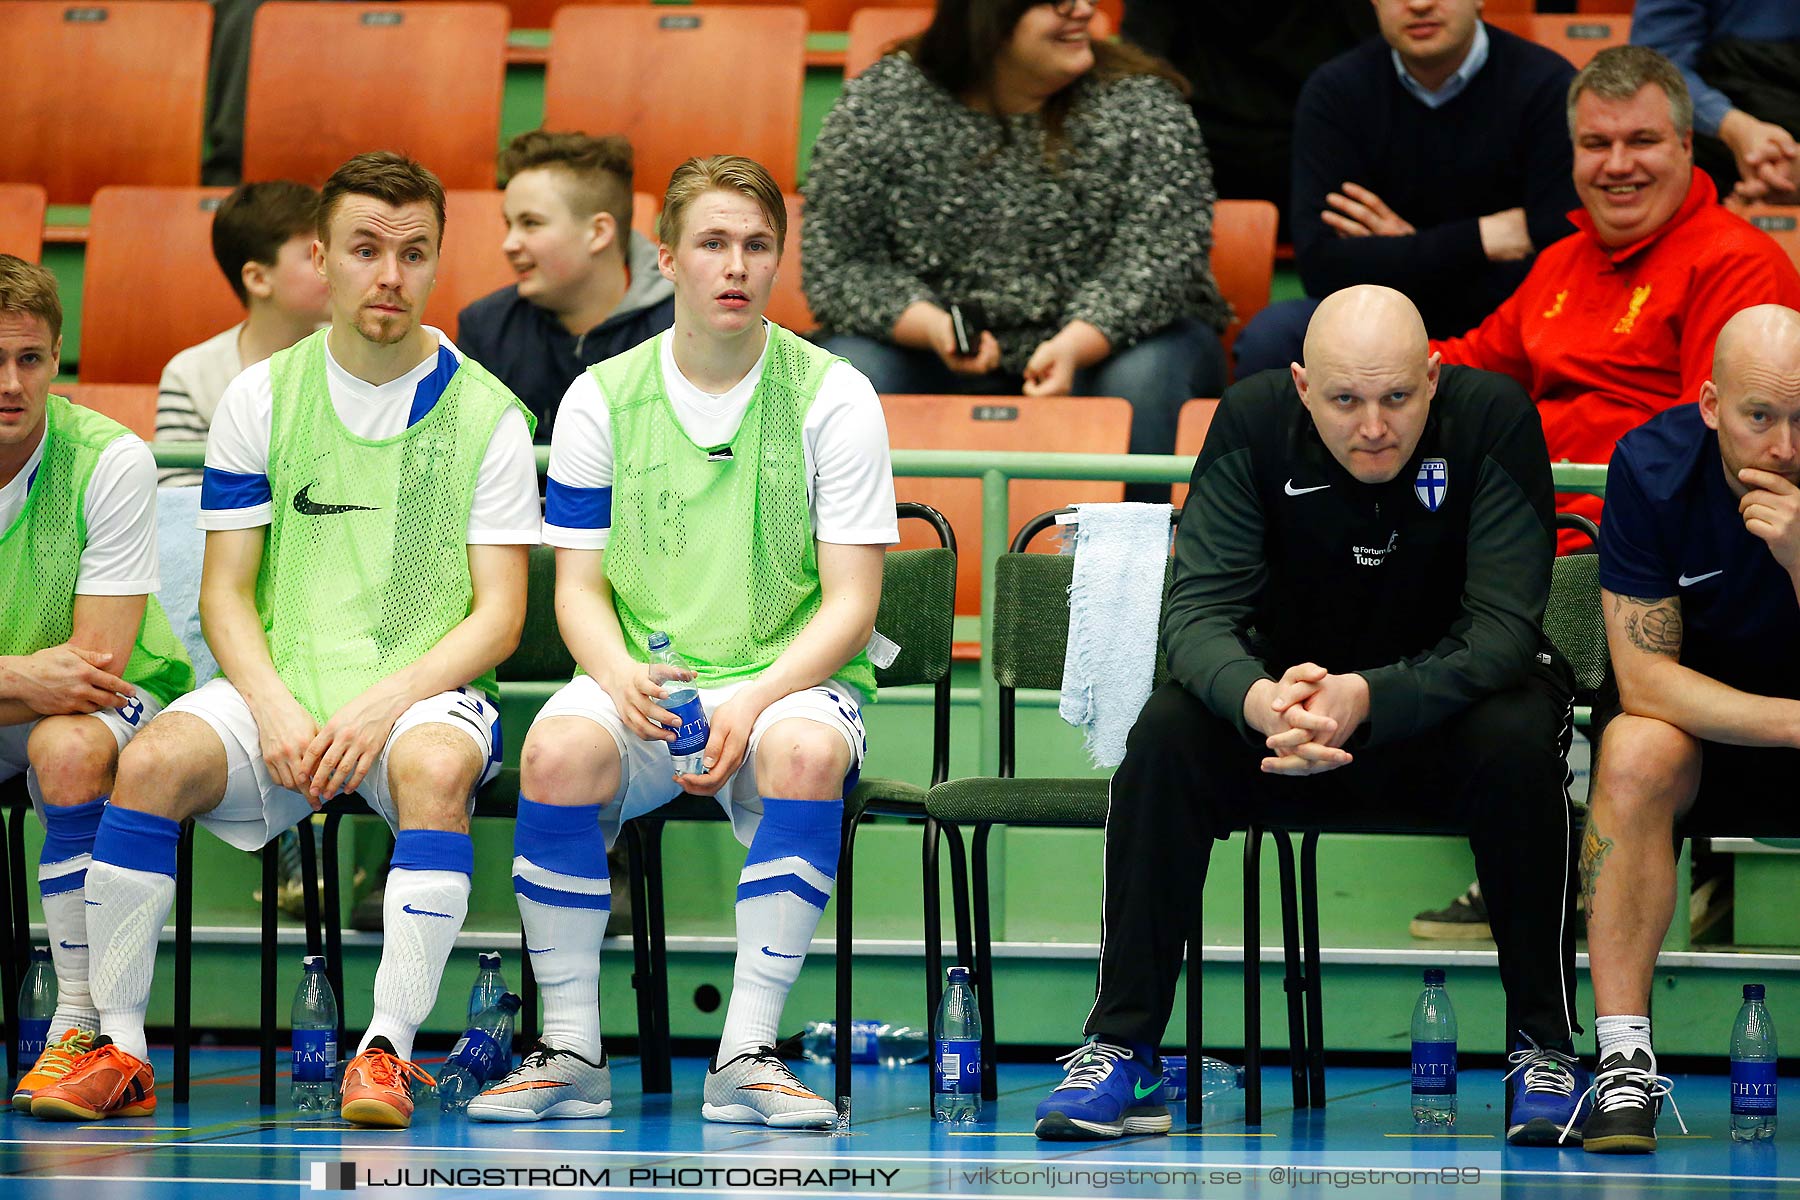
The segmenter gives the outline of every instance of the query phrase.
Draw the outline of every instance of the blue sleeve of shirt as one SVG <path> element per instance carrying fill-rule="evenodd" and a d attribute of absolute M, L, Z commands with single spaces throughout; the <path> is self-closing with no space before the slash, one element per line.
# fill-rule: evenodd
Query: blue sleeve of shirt
<path fill-rule="evenodd" d="M 587 488 L 563 484 L 552 477 L 546 480 L 546 524 L 565 529 L 611 529 L 612 487 Z"/>
<path fill-rule="evenodd" d="M 250 508 L 270 502 L 272 498 L 271 488 L 267 475 L 231 472 L 206 467 L 203 472 L 200 508 L 204 511 L 226 511 Z"/>
<path fill-rule="evenodd" d="M 1658 514 L 1639 486 L 1628 449 L 1623 445 L 1616 450 L 1609 467 L 1599 544 L 1599 583 L 1605 589 L 1619 595 L 1658 599 L 1678 595 L 1674 569 L 1668 562 L 1661 532 L 1668 514 Z"/>

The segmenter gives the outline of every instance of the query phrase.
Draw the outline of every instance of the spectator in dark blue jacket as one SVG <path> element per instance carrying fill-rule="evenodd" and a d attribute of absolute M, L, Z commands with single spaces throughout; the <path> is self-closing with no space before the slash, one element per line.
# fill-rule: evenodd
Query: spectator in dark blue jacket
<path fill-rule="evenodd" d="M 1271 305 L 1247 326 L 1236 342 L 1238 376 L 1294 362 L 1317 299 L 1353 284 L 1381 284 L 1400 290 L 1416 304 L 1432 336 L 1451 336 L 1477 325 L 1522 282 L 1536 250 L 1572 231 L 1565 214 L 1578 206 L 1570 178 L 1571 151 L 1565 116 L 1566 91 L 1575 69 L 1558 54 L 1480 22 L 1478 0 L 1373 0 L 1381 35 L 1319 67 L 1301 93 L 1294 128 L 1292 228 L 1297 263 L 1308 298 Z"/>

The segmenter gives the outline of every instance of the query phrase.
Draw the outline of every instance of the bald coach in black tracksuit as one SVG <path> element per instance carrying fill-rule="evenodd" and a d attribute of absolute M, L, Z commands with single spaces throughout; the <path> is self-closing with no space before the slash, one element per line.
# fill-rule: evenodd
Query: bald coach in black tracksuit
<path fill-rule="evenodd" d="M 1416 448 L 1386 483 L 1363 483 L 1333 457 L 1287 371 L 1266 371 L 1227 389 L 1197 463 L 1176 540 L 1174 582 L 1161 631 L 1170 677 L 1145 704 L 1112 785 L 1106 837 L 1105 906 L 1100 992 L 1085 1032 L 1122 1043 L 1155 1047 L 1170 1015 L 1190 912 L 1198 906 L 1212 844 L 1263 811 L 1338 821 L 1375 806 L 1455 814 L 1466 822 L 1498 946 L 1510 1027 L 1545 1045 L 1567 1047 L 1575 1026 L 1570 818 L 1565 787 L 1571 687 L 1569 669 L 1541 632 L 1554 548 L 1552 481 L 1536 406 L 1515 382 L 1497 374 L 1444 366 Z M 1343 745 L 1354 761 L 1306 778 L 1264 773 L 1264 735 L 1246 724 L 1246 698 L 1254 686 L 1305 662 L 1367 681 L 1367 715 Z"/>

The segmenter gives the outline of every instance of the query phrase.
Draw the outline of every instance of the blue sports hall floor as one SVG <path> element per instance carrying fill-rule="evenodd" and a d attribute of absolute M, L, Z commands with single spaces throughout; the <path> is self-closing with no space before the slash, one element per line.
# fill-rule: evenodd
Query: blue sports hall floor
<path fill-rule="evenodd" d="M 1289 1110 L 1285 1069 L 1266 1071 L 1264 1126 L 1246 1130 L 1240 1100 L 1208 1105 L 1200 1127 L 1188 1127 L 1180 1105 L 1174 1135 L 1095 1143 L 1039 1143 L 1029 1133 L 1034 1105 L 1061 1073 L 1054 1065 L 1002 1064 L 999 1098 L 976 1125 L 953 1130 L 930 1123 L 924 1092 L 925 1069 L 856 1068 L 854 1122 L 849 1132 L 780 1132 L 707 1123 L 699 1116 L 702 1059 L 677 1059 L 674 1095 L 645 1097 L 638 1091 L 635 1059 L 615 1058 L 615 1109 L 610 1119 L 525 1126 L 483 1125 L 439 1113 L 428 1095 L 408 1131 L 367 1131 L 256 1104 L 255 1053 L 247 1050 L 197 1050 L 191 1105 L 162 1102 L 155 1117 L 96 1125 L 50 1124 L 10 1113 L 0 1119 L 0 1197 L 246 1199 L 338 1190 L 349 1162 L 357 1190 L 398 1195 L 538 1195 L 606 1192 L 657 1195 L 992 1197 L 1272 1197 L 1281 1195 L 1583 1197 L 1800 1196 L 1800 1137 L 1791 1123 L 1771 1142 L 1737 1146 L 1729 1138 L 1724 1076 L 1677 1076 L 1675 1094 L 1692 1133 L 1682 1137 L 1665 1109 L 1661 1148 L 1654 1156 L 1600 1156 L 1571 1151 L 1505 1147 L 1498 1070 L 1467 1070 L 1461 1075 L 1462 1113 L 1454 1135 L 1418 1135 L 1410 1121 L 1405 1070 L 1338 1067 L 1328 1072 L 1325 1109 Z M 800 1077 L 824 1094 L 831 1088 L 831 1069 L 801 1064 Z M 171 1071 L 167 1050 L 152 1054 L 160 1078 Z"/>

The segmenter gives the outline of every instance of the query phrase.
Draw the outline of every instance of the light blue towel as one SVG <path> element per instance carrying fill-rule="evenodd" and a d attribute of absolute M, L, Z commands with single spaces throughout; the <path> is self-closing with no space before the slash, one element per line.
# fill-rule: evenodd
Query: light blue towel
<path fill-rule="evenodd" d="M 201 490 L 199 486 L 158 488 L 157 529 L 161 585 L 156 595 L 178 638 L 183 642 L 194 668 L 197 688 L 218 674 L 218 666 L 201 633 L 198 605 L 205 534 L 197 528 Z"/>
<path fill-rule="evenodd" d="M 1127 736 L 1150 693 L 1154 672 L 1164 577 L 1171 541 L 1171 506 L 1167 504 L 1076 504 L 1073 577 L 1070 589 L 1070 621 L 1059 713 L 1067 722 L 1085 730 L 1085 747 L 1095 766 L 1114 768 L 1124 759 Z"/>

